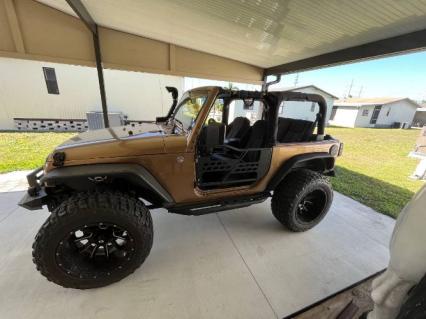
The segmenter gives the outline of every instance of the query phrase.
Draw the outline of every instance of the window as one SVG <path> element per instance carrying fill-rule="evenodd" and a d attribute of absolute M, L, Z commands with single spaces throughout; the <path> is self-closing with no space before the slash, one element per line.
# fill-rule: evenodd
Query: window
<path fill-rule="evenodd" d="M 279 108 L 279 114 L 282 114 L 284 110 L 284 106 L 282 104 Z"/>
<path fill-rule="evenodd" d="M 362 116 L 368 116 L 369 112 L 369 110 L 368 109 L 364 109 L 362 112 Z"/>
<path fill-rule="evenodd" d="M 390 113 L 391 109 L 392 108 L 388 108 L 386 115 L 388 117 Z"/>
<path fill-rule="evenodd" d="M 314 112 L 315 110 L 316 103 L 314 102 L 312 102 L 311 107 L 311 112 Z"/>
<path fill-rule="evenodd" d="M 183 98 L 174 115 L 174 118 L 182 124 L 184 130 L 186 131 L 190 130 L 195 122 L 198 115 L 202 107 L 207 100 L 207 96 L 198 96 L 194 97 L 189 97 Z"/>
<path fill-rule="evenodd" d="M 378 117 L 380 113 L 382 105 L 378 105 L 374 108 L 373 112 L 370 122 L 370 124 L 376 124 Z"/>
<path fill-rule="evenodd" d="M 59 94 L 59 90 L 57 81 L 56 76 L 55 69 L 53 68 L 47 67 L 43 67 L 43 72 L 47 87 L 47 90 L 49 94 Z"/>

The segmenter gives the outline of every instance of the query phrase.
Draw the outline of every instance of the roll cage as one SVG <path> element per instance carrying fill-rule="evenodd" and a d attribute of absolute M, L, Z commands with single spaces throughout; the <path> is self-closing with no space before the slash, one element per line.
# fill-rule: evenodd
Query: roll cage
<path fill-rule="evenodd" d="M 265 107 L 262 118 L 266 120 L 268 133 L 267 146 L 274 146 L 277 142 L 278 110 L 283 102 L 288 101 L 313 102 L 318 104 L 320 110 L 317 114 L 316 123 L 317 129 L 316 140 L 323 140 L 325 133 L 325 126 L 327 107 L 325 99 L 320 95 L 307 93 L 288 91 L 275 91 L 271 92 L 240 90 L 233 90 L 217 87 L 218 91 L 215 98 L 211 99 L 212 103 L 207 103 L 202 107 L 210 109 L 218 98 L 222 98 L 224 102 L 224 107 L 222 115 L 222 123 L 228 124 L 229 110 L 229 106 L 232 101 L 239 100 L 252 100 L 262 102 Z M 184 98 L 190 96 L 192 92 L 205 91 L 206 87 L 196 89 L 191 91 L 187 91 L 179 102 L 177 100 L 177 89 L 172 87 L 166 87 L 168 91 L 172 94 L 173 99 L 173 103 L 166 117 L 157 117 L 157 122 L 165 122 L 176 114 L 177 107 L 183 102 Z"/>

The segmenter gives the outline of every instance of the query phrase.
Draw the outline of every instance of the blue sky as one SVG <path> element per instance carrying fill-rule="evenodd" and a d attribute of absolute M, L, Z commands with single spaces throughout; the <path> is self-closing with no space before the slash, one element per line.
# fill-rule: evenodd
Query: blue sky
<path fill-rule="evenodd" d="M 401 97 L 408 97 L 417 101 L 426 100 L 426 51 L 384 58 L 331 67 L 299 73 L 298 85 L 304 85 L 313 84 L 341 98 L 347 96 L 351 82 L 353 81 L 353 85 L 351 91 L 353 97 Z M 195 87 L 205 85 L 212 85 L 227 86 L 228 82 L 189 78 L 185 78 L 185 90 Z M 294 86 L 296 74 L 290 74 L 283 77 L 279 86 L 286 87 Z M 238 89 L 255 89 L 259 90 L 260 86 L 236 83 Z"/>
<path fill-rule="evenodd" d="M 340 97 L 347 95 L 352 79 L 354 83 L 350 94 L 357 98 L 361 90 L 361 97 L 408 97 L 415 100 L 426 100 L 426 51 L 408 54 L 355 63 L 299 73 L 298 85 L 313 84 Z M 295 83 L 295 74 L 285 75 L 281 82 L 281 86 L 293 86 Z"/>

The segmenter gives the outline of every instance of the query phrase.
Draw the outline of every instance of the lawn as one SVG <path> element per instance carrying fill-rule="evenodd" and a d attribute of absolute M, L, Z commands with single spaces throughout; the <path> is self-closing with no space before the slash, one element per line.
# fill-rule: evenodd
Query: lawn
<path fill-rule="evenodd" d="M 421 133 L 417 130 L 380 129 L 354 128 L 333 128 L 327 128 L 327 133 L 341 140 L 345 144 L 343 156 L 337 160 L 336 177 L 332 179 L 334 189 L 386 215 L 396 217 L 415 192 L 424 184 L 420 181 L 414 181 L 408 178 L 413 172 L 419 160 L 406 157 L 408 153 L 413 150 L 416 138 Z"/>
<path fill-rule="evenodd" d="M 411 181 L 408 177 L 413 171 L 419 161 L 408 158 L 407 154 L 412 150 L 419 131 L 414 130 L 347 128 L 336 128 L 332 127 L 327 129 L 327 133 L 345 142 L 344 155 L 337 160 L 336 177 L 332 179 L 333 187 L 338 191 L 357 200 L 362 203 L 382 213 L 395 217 L 423 183 L 419 181 Z M 75 134 L 72 133 L 0 133 L 0 173 L 16 170 L 33 169 L 43 164 L 47 155 L 51 152 L 54 147 Z"/>
<path fill-rule="evenodd" d="M 48 154 L 52 151 L 54 147 L 73 136 L 75 133 L 55 133 L 51 132 L 41 133 L 24 133 L 20 132 L 12 133 L 8 133 L 0 132 L 0 173 L 10 172 L 16 170 L 24 170 L 37 168 L 43 164 Z"/>

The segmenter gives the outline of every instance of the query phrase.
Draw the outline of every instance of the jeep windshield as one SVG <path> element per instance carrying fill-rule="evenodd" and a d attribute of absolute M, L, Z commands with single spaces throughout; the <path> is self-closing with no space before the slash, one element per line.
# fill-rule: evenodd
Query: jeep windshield
<path fill-rule="evenodd" d="M 174 122 L 174 126 L 184 131 L 187 131 L 191 130 L 197 118 L 199 113 L 206 102 L 208 96 L 207 94 L 185 93 L 182 98 L 173 115 L 172 118 Z"/>

